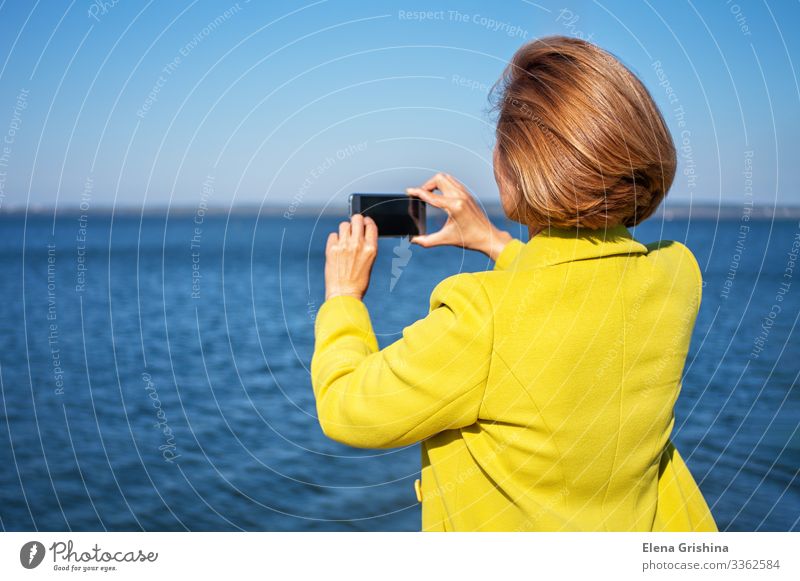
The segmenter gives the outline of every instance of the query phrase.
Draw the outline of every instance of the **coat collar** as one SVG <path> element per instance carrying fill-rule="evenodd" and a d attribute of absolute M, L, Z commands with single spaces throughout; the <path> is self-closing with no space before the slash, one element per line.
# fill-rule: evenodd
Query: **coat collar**
<path fill-rule="evenodd" d="M 596 230 L 549 228 L 538 233 L 523 246 L 516 261 L 516 268 L 527 269 L 559 264 L 567 262 L 597 258 L 615 255 L 645 254 L 649 251 L 646 246 L 634 239 L 629 230 L 623 224 L 609 228 Z"/>

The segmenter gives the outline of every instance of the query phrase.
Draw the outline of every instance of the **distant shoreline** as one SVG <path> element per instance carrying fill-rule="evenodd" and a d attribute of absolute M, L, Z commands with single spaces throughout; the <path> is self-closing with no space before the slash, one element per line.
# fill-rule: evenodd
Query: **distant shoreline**
<path fill-rule="evenodd" d="M 56 215 L 65 216 L 79 216 L 83 215 L 125 217 L 163 217 L 167 214 L 171 217 L 186 217 L 200 214 L 205 217 L 246 216 L 283 217 L 287 220 L 318 217 L 332 218 L 347 216 L 347 207 L 341 206 L 301 205 L 290 210 L 288 205 L 271 204 L 262 206 L 254 205 L 239 205 L 231 208 L 218 206 L 203 208 L 181 205 L 140 208 L 129 206 L 116 207 L 94 206 L 85 211 L 76 206 L 59 207 Z M 751 206 L 722 204 L 673 202 L 659 208 L 651 219 L 655 218 L 668 220 L 692 218 L 699 219 L 743 219 L 747 215 L 754 220 L 789 220 L 800 219 L 800 205 L 782 205 L 778 206 L 756 205 Z M 46 206 L 13 207 L 0 208 L 0 217 L 39 216 L 53 216 L 54 208 Z M 485 209 L 492 218 L 503 218 L 502 208 L 498 205 L 485 205 Z"/>

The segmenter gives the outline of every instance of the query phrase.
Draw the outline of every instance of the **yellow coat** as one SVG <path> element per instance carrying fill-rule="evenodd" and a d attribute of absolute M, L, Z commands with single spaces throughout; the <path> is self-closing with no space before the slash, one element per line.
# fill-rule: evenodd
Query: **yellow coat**
<path fill-rule="evenodd" d="M 402 338 L 380 351 L 365 304 L 350 296 L 333 297 L 320 307 L 315 324 L 316 342 L 311 371 L 321 429 L 331 439 L 360 448 L 391 448 L 422 442 L 421 483 L 415 482 L 424 531 L 716 531 L 717 527 L 699 488 L 670 439 L 685 360 L 701 298 L 701 274 L 693 254 L 680 242 L 664 241 L 645 245 L 635 240 L 623 225 L 603 231 L 544 230 L 526 243 L 513 239 L 501 253 L 492 271 L 456 274 L 438 284 L 431 295 L 429 315 L 404 329 Z"/>

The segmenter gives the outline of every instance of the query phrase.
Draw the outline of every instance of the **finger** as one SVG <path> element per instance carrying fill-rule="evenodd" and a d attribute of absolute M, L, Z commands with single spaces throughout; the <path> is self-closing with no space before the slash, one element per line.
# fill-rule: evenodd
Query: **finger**
<path fill-rule="evenodd" d="M 439 186 L 445 182 L 444 174 L 440 172 L 434 175 L 420 186 L 420 188 L 428 191 L 432 191 L 439 188 Z"/>
<path fill-rule="evenodd" d="M 451 180 L 447 174 L 440 172 L 432 177 L 420 187 L 425 190 L 429 191 L 438 190 L 445 196 L 451 196 L 458 193 L 458 189 L 455 183 Z"/>
<path fill-rule="evenodd" d="M 349 241 L 351 226 L 349 221 L 345 221 L 340 223 L 339 228 L 339 239 L 342 243 Z"/>
<path fill-rule="evenodd" d="M 354 214 L 351 218 L 351 233 L 350 238 L 351 242 L 358 242 L 364 238 L 364 216 L 360 214 Z"/>
<path fill-rule="evenodd" d="M 375 221 L 371 217 L 367 217 L 364 219 L 365 225 L 365 241 L 369 244 L 376 248 L 377 248 L 378 229 Z"/>
<path fill-rule="evenodd" d="M 416 197 L 438 208 L 445 208 L 447 204 L 447 199 L 440 195 L 434 194 L 432 192 L 419 188 L 407 188 L 406 192 L 408 195 Z"/>
<path fill-rule="evenodd" d="M 450 174 L 445 173 L 444 175 L 446 180 L 452 184 L 456 189 L 465 192 L 469 191 L 465 185 Z"/>
<path fill-rule="evenodd" d="M 333 247 L 338 241 L 338 234 L 335 232 L 331 232 L 327 238 L 326 249 L 326 255 L 331 251 Z"/>

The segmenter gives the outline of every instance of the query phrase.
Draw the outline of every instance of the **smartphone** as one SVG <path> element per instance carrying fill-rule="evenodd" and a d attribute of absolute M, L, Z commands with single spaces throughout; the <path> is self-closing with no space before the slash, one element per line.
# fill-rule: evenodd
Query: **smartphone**
<path fill-rule="evenodd" d="M 349 198 L 350 215 L 359 214 L 370 217 L 376 222 L 379 237 L 397 237 L 422 235 L 426 234 L 426 203 L 418 198 L 402 194 L 352 193 Z"/>

